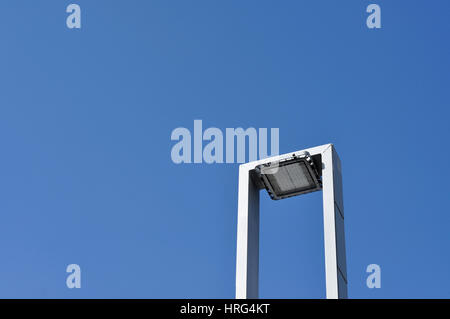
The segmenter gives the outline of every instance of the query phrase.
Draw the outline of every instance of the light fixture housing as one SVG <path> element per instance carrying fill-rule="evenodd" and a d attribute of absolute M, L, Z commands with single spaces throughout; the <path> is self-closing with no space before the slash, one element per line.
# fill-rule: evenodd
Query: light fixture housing
<path fill-rule="evenodd" d="M 255 172 L 258 174 L 268 193 L 273 200 L 277 200 L 312 192 L 317 191 L 322 189 L 321 170 L 318 169 L 317 160 L 313 160 L 307 152 L 299 155 L 293 154 L 291 158 L 288 158 L 281 161 L 266 163 L 255 167 Z"/>

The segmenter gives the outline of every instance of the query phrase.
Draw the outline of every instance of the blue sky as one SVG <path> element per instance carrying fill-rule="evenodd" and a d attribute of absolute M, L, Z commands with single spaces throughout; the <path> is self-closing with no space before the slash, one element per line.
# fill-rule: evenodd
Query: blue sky
<path fill-rule="evenodd" d="M 382 7 L 382 29 L 370 30 L 365 26 L 367 1 L 230 1 L 208 0 L 140 1 L 72 0 L 82 8 L 82 30 L 69 30 L 65 25 L 67 0 L 15 0 L 0 3 L 0 33 L 3 45 L 0 51 L 0 253 L 0 298 L 230 298 L 234 297 L 238 164 L 174 164 L 171 160 L 171 131 L 179 126 L 193 129 L 194 119 L 202 119 L 204 127 L 280 128 L 280 153 L 334 142 L 343 164 L 343 173 L 349 290 L 350 298 L 450 298 L 450 241 L 448 139 L 450 60 L 448 1 L 373 1 Z M 266 298 L 323 298 L 325 294 L 321 192 L 276 202 L 261 195 L 261 239 L 260 296 Z M 367 289 L 365 268 L 373 262 L 382 266 L 382 288 Z M 73 263 L 81 265 L 82 289 L 66 288 L 66 266 Z"/>

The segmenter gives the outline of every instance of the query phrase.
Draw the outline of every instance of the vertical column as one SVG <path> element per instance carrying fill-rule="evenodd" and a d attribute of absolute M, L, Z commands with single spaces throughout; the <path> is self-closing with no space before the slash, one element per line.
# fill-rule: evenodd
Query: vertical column
<path fill-rule="evenodd" d="M 345 242 L 343 199 L 341 166 L 339 158 L 333 146 L 331 144 L 322 154 L 322 160 L 323 166 L 322 170 L 323 190 L 323 204 L 325 259 L 326 281 L 326 295 L 328 299 L 347 298 L 347 276 L 346 265 Z"/>
<path fill-rule="evenodd" d="M 238 212 L 237 243 L 236 278 L 236 299 L 254 299 L 258 298 L 259 264 L 259 227 L 260 223 L 259 202 L 259 188 L 255 185 L 250 176 L 250 172 L 248 166 L 242 165 L 239 168 Z"/>

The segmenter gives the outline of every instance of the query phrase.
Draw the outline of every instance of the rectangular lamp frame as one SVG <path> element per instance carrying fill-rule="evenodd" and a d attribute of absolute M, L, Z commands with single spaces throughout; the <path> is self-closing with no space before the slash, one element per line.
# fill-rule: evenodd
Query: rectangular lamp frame
<path fill-rule="evenodd" d="M 292 157 L 292 155 L 307 152 L 316 159 L 320 158 L 322 181 L 323 204 L 324 240 L 326 288 L 326 299 L 347 298 L 347 278 L 345 244 L 343 199 L 341 165 L 339 158 L 332 143 L 324 145 L 247 163 L 240 165 L 239 171 L 237 239 L 236 264 L 236 299 L 256 299 L 259 295 L 259 263 L 260 191 L 264 186 L 260 179 L 255 177 L 255 168 L 260 165 L 278 161 L 284 161 Z"/>

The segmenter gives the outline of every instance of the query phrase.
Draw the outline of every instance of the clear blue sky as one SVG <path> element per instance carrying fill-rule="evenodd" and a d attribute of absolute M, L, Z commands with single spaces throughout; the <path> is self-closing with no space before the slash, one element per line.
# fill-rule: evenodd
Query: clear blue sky
<path fill-rule="evenodd" d="M 78 298 L 232 298 L 234 294 L 238 164 L 201 165 L 176 165 L 170 159 L 172 129 L 182 126 L 193 130 L 193 119 L 202 119 L 205 128 L 280 127 L 280 153 L 328 143 L 334 143 L 343 163 L 349 298 L 385 298 L 450 297 L 449 121 L 450 46 L 448 41 L 450 4 L 447 0 L 422 1 L 296 1 L 226 0 L 161 1 L 14 0 L 0 3 L 0 199 L 0 297 Z M 323 298 L 325 294 L 321 192 L 276 202 L 261 194 L 261 298 Z M 82 7 L 82 30 L 67 29 L 65 7 L 73 1 Z M 382 30 L 369 30 L 365 25 L 367 4 L 378 3 L 382 10 Z M 367 264 L 378 263 L 382 270 L 382 288 L 371 290 L 365 286 Z M 82 271 L 82 289 L 66 288 L 67 264 L 78 263 Z"/>

